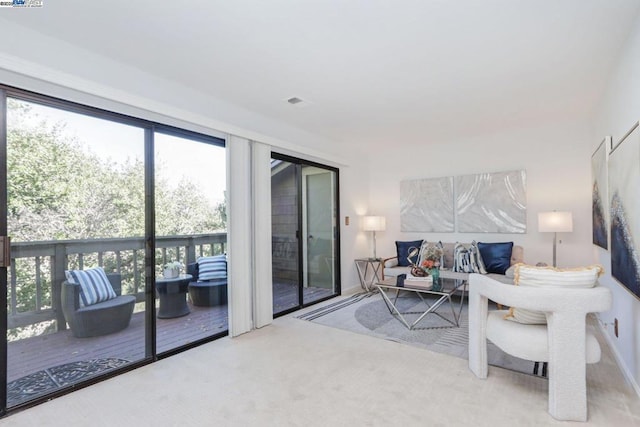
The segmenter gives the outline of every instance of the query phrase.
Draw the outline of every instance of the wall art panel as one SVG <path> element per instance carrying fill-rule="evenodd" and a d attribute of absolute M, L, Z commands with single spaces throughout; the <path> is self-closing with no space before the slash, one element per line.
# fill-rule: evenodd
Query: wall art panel
<path fill-rule="evenodd" d="M 458 232 L 511 233 L 526 233 L 526 171 L 514 171 L 458 176 L 455 181 L 456 189 L 456 211 L 458 228 Z"/>
<path fill-rule="evenodd" d="M 592 226 L 593 244 L 608 250 L 608 185 L 607 162 L 608 153 L 611 149 L 611 137 L 607 136 L 598 147 L 592 156 L 591 164 L 592 176 Z"/>
<path fill-rule="evenodd" d="M 610 210 L 610 232 L 611 246 L 612 276 L 630 290 L 636 297 L 640 297 L 640 260 L 638 256 L 638 243 L 640 239 L 640 199 L 639 195 L 640 181 L 640 129 L 637 122 L 632 129 L 621 140 L 611 152 L 608 163 Z"/>
<path fill-rule="evenodd" d="M 401 231 L 438 232 L 454 232 L 453 195 L 453 177 L 435 178 L 400 181 L 400 209 Z"/>

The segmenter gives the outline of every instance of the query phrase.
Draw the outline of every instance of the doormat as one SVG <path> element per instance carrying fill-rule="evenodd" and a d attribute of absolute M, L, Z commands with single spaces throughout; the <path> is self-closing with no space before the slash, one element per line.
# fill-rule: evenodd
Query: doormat
<path fill-rule="evenodd" d="M 128 360 L 116 358 L 102 358 L 85 361 L 72 362 L 41 370 L 10 382 L 7 385 L 7 406 L 11 407 L 54 391 L 58 389 L 87 379 L 91 377 L 119 367 L 129 363 Z"/>

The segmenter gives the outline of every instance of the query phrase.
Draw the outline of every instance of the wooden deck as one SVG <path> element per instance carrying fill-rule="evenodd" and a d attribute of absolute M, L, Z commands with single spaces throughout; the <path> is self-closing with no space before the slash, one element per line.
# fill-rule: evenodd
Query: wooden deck
<path fill-rule="evenodd" d="M 129 327 L 122 331 L 105 336 L 89 338 L 76 338 L 67 330 L 8 343 L 8 382 L 12 381 L 45 369 L 72 362 L 108 358 L 123 359 L 130 362 L 137 361 L 145 357 L 145 320 L 144 311 L 133 314 Z M 201 339 L 225 332 L 228 328 L 228 314 L 227 305 L 212 307 L 196 307 L 189 303 L 190 315 L 172 319 L 156 319 L 156 338 L 158 353 L 174 349 Z M 277 284 L 274 288 L 274 307 L 276 312 L 297 306 L 298 302 L 297 286 Z M 332 294 L 328 289 L 305 288 L 304 294 L 306 302 L 323 298 Z"/>

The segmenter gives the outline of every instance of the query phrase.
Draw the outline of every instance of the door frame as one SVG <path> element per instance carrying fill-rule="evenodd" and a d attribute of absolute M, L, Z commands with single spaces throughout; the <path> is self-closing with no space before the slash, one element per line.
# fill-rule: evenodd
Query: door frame
<path fill-rule="evenodd" d="M 339 225 L 340 221 L 339 172 L 338 168 L 307 160 L 271 151 L 271 159 L 284 161 L 292 164 L 296 167 L 297 207 L 297 214 L 298 220 L 296 237 L 298 241 L 297 244 L 299 256 L 297 261 L 298 271 L 298 306 L 290 308 L 278 313 L 274 313 L 274 317 L 279 317 L 296 311 L 302 308 L 307 307 L 340 295 L 341 291 L 340 246 L 340 229 Z M 304 215 L 303 212 L 304 196 L 303 191 L 304 183 L 302 169 L 302 165 L 315 167 L 334 173 L 332 182 L 334 190 L 335 223 L 333 240 L 334 244 L 334 290 L 333 294 L 305 304 L 304 301 L 304 286 L 307 281 L 306 253 L 307 245 L 305 244 L 306 236 L 303 220 Z"/>

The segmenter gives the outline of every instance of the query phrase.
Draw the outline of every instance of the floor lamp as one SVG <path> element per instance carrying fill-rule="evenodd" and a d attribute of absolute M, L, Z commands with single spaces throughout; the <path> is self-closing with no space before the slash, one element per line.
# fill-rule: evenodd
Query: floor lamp
<path fill-rule="evenodd" d="M 556 260 L 557 234 L 559 232 L 573 232 L 572 216 L 572 212 L 563 212 L 554 211 L 550 212 L 542 212 L 538 214 L 538 232 L 554 232 L 553 249 L 553 267 L 557 267 Z"/>
<path fill-rule="evenodd" d="M 373 252 L 373 258 L 371 259 L 377 260 L 376 247 L 376 231 L 384 231 L 386 227 L 386 222 L 385 217 L 381 216 L 363 216 L 363 231 L 373 231 L 373 245 L 374 243 Z"/>

